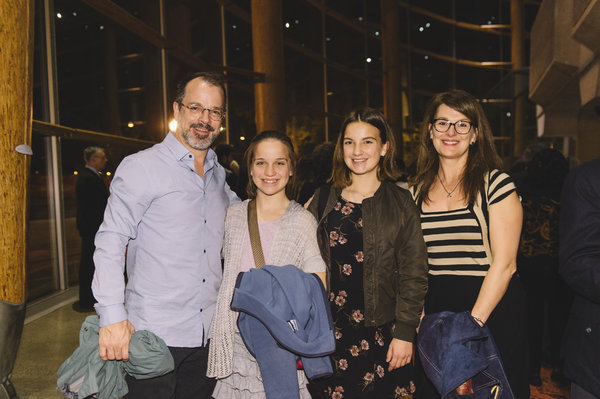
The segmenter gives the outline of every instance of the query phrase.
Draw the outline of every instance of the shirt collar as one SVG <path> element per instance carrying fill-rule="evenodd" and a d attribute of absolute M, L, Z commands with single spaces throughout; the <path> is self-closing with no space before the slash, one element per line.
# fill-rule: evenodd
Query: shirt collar
<path fill-rule="evenodd" d="M 94 168 L 93 167 L 86 164 L 85 167 L 89 169 L 95 173 L 96 175 L 100 176 L 98 171 Z"/>
<path fill-rule="evenodd" d="M 189 159 L 189 155 L 193 155 L 175 136 L 173 132 L 169 132 L 163 141 L 165 146 L 169 149 L 174 156 L 176 160 L 180 161 Z M 216 161 L 216 153 L 211 149 L 209 149 L 206 156 L 204 163 L 205 167 L 205 171 L 209 169 L 213 166 Z"/>

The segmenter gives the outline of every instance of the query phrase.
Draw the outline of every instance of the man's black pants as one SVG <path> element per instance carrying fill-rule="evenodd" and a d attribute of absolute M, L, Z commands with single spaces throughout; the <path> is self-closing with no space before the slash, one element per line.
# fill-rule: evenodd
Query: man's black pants
<path fill-rule="evenodd" d="M 129 392 L 124 399 L 211 399 L 216 382 L 215 379 L 206 377 L 208 354 L 208 343 L 205 347 L 189 348 L 168 347 L 174 359 L 175 369 L 174 371 L 164 376 L 145 380 L 138 380 L 128 375 L 126 376 Z"/>

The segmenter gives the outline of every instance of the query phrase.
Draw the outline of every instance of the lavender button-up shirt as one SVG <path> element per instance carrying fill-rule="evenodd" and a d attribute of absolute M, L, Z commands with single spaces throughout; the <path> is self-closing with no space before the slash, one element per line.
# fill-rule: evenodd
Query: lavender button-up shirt
<path fill-rule="evenodd" d="M 194 157 L 170 132 L 165 139 L 151 148 L 126 157 L 118 167 L 110 188 L 110 195 L 102 224 L 96 236 L 94 259 L 96 269 L 92 285 L 94 296 L 98 302 L 95 307 L 100 319 L 100 327 L 128 319 L 137 330 L 149 330 L 164 340 L 169 347 L 197 347 L 205 345 L 210 333 L 210 326 L 222 277 L 221 259 L 220 255 L 224 233 L 225 214 L 229 205 L 240 201 L 225 183 L 225 169 L 218 164 L 216 154 L 210 149 L 204 162 L 204 179 L 194 170 Z M 123 276 L 125 262 L 128 282 L 126 286 Z"/>

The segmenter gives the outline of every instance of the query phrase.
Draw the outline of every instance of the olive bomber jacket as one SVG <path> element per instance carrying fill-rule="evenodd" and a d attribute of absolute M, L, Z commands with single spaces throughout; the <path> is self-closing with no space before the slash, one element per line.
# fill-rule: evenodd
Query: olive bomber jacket
<path fill-rule="evenodd" d="M 415 336 L 423 307 L 425 295 L 427 291 L 428 275 L 427 253 L 421 229 L 420 215 L 410 193 L 389 181 L 383 181 L 373 197 L 364 199 L 362 203 L 363 235 L 363 275 L 365 314 L 365 324 L 371 326 L 379 326 L 391 321 L 395 321 L 394 338 L 412 342 Z M 342 190 L 338 187 L 332 187 L 322 217 L 318 220 L 317 237 L 322 256 L 328 266 L 327 272 L 328 286 L 331 269 L 329 242 L 329 236 L 326 230 L 327 216 L 335 206 Z M 320 189 L 316 191 L 308 209 L 317 219 Z"/>

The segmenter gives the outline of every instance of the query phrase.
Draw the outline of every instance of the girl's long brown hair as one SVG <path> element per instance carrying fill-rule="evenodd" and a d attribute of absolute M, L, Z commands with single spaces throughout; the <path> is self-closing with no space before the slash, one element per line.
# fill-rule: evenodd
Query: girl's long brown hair
<path fill-rule="evenodd" d="M 371 108 L 364 108 L 351 111 L 342 124 L 334 149 L 332 175 L 329 181 L 336 187 L 346 187 L 352 184 L 351 173 L 344 161 L 343 143 L 345 134 L 346 127 L 351 123 L 356 122 L 364 122 L 378 129 L 382 143 L 389 143 L 388 149 L 385 155 L 380 158 L 377 176 L 380 181 L 387 180 L 396 181 L 400 174 L 395 164 L 396 154 L 396 144 L 394 135 L 387 121 L 381 112 Z"/>
<path fill-rule="evenodd" d="M 468 203 L 474 202 L 479 192 L 484 190 L 484 175 L 494 169 L 501 169 L 502 162 L 496 151 L 493 141 L 493 135 L 488 121 L 480 104 L 474 96 L 462 90 L 452 90 L 435 95 L 431 100 L 425 113 L 421 129 L 420 140 L 420 146 L 417 164 L 417 174 L 410 182 L 419 187 L 418 201 L 429 202 L 428 194 L 439 172 L 439 156 L 430 137 L 430 130 L 438 108 L 442 103 L 464 115 L 471 121 L 473 129 L 477 129 L 477 139 L 474 144 L 469 146 L 467 162 L 462 177 L 462 190 Z"/>

